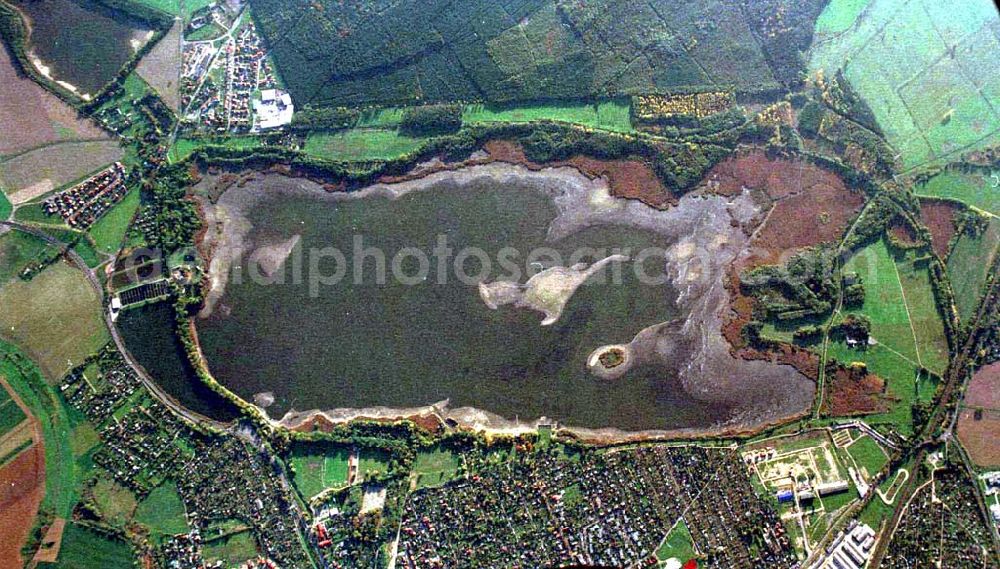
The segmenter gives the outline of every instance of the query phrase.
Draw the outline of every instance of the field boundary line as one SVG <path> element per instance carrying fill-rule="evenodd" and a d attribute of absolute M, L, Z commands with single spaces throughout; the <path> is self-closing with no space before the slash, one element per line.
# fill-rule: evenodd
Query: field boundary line
<path fill-rule="evenodd" d="M 921 360 L 919 344 L 908 305 L 905 293 L 905 287 L 903 287 L 901 280 L 901 276 L 898 269 L 898 265 L 894 259 L 891 260 L 895 271 L 903 302 L 904 309 L 906 313 L 908 322 L 913 338 L 915 351 L 917 358 L 917 362 L 920 367 L 924 367 Z"/>

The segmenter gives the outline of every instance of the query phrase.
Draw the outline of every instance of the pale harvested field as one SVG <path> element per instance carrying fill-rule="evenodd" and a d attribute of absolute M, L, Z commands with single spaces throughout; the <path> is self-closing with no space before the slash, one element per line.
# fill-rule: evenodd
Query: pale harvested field
<path fill-rule="evenodd" d="M 181 54 L 182 22 L 175 22 L 174 26 L 141 61 L 136 69 L 139 75 L 155 90 L 160 94 L 167 106 L 176 112 L 180 105 L 179 81 L 181 62 Z"/>
<path fill-rule="evenodd" d="M 35 198 L 53 189 L 75 181 L 121 158 L 122 151 L 117 142 L 110 140 L 69 142 L 50 145 L 17 155 L 0 162 L 0 186 L 15 205 Z"/>
<path fill-rule="evenodd" d="M 108 135 L 91 121 L 78 118 L 76 111 L 29 79 L 17 73 L 8 50 L 0 46 L 0 134 L 0 155 L 13 154 L 55 142 L 74 140 L 111 139 Z"/>

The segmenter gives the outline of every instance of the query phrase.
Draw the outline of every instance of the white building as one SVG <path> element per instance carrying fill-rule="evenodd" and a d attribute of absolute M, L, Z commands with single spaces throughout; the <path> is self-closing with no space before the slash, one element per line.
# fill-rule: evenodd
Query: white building
<path fill-rule="evenodd" d="M 276 128 L 290 123 L 294 112 L 294 107 L 290 95 L 286 92 L 275 89 L 268 89 L 261 92 L 261 99 L 253 102 L 256 126 L 256 130 L 266 130 Z"/>
<path fill-rule="evenodd" d="M 853 524 L 848 526 L 848 532 L 840 534 L 826 551 L 826 555 L 818 565 L 819 569 L 862 569 L 868 561 L 875 543 L 875 532 L 870 526 L 861 523 L 851 522 Z"/>

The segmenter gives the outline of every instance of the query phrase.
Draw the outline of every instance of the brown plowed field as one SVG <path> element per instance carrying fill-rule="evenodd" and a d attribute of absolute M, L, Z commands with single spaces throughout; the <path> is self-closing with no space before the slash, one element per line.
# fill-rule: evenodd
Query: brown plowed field
<path fill-rule="evenodd" d="M 1000 466 L 1000 445 L 996 442 L 1000 435 L 1000 361 L 979 369 L 972 378 L 963 402 L 967 407 L 961 411 L 958 421 L 958 436 L 976 464 L 986 467 Z"/>
<path fill-rule="evenodd" d="M 932 247 L 935 252 L 942 260 L 946 260 L 948 249 L 948 244 L 955 231 L 954 216 L 962 207 L 950 202 L 930 199 L 920 199 L 920 205 L 921 215 L 923 222 L 931 233 Z"/>
<path fill-rule="evenodd" d="M 26 77 L 18 74 L 6 47 L 0 45 L 0 102 L 0 134 L 0 154 L 12 154 L 54 142 L 78 139 L 98 139 L 109 137 L 98 127 L 89 121 L 78 118 L 76 111 Z"/>
<path fill-rule="evenodd" d="M 41 445 L 36 443 L 5 466 L 0 469 L 0 547 L 0 567 L 19 567 L 23 565 L 19 550 L 31 531 L 36 513 L 44 494 L 44 456 Z"/>
<path fill-rule="evenodd" d="M 1000 362 L 996 362 L 977 371 L 970 383 L 965 398 L 965 404 L 969 406 L 990 409 L 1000 410 Z"/>
<path fill-rule="evenodd" d="M 960 412 L 957 428 L 958 436 L 970 456 L 971 460 L 980 466 L 988 468 L 1000 466 L 1000 444 L 997 444 L 997 440 L 1000 436 L 1000 411 L 990 410 L 982 410 L 980 419 L 976 420 L 976 410 L 967 408 Z"/>

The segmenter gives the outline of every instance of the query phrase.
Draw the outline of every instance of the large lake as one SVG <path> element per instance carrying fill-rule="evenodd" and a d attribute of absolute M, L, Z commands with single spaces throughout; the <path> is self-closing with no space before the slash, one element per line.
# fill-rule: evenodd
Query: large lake
<path fill-rule="evenodd" d="M 231 216 L 239 217 L 247 252 L 263 247 L 294 244 L 291 254 L 272 279 L 284 274 L 285 284 L 265 284 L 249 277 L 247 255 L 232 263 L 244 272 L 240 279 L 230 277 L 224 293 L 197 326 L 204 355 L 216 378 L 250 402 L 262 392 L 274 395 L 267 412 L 276 418 L 291 410 L 422 406 L 449 399 L 451 408 L 471 406 L 511 419 L 533 420 L 543 416 L 578 427 L 613 427 L 630 430 L 706 427 L 726 417 L 726 405 L 704 403 L 687 395 L 671 365 L 644 363 L 613 380 L 596 378 L 586 367 L 587 356 L 601 345 L 627 343 L 642 329 L 677 317 L 677 293 L 669 284 L 642 284 L 634 273 L 634 261 L 620 265 L 621 282 L 615 285 L 608 268 L 592 277 L 572 295 L 557 323 L 541 327 L 542 313 L 510 305 L 492 311 L 484 302 L 476 286 L 459 281 L 448 264 L 449 278 L 438 282 L 436 259 L 431 257 L 430 279 L 406 285 L 390 277 L 384 285 L 375 283 L 376 262 L 368 258 L 360 285 L 351 277 L 310 294 L 308 271 L 310 250 L 332 246 L 345 253 L 350 265 L 355 238 L 384 252 L 388 261 L 404 247 L 415 247 L 430 254 L 441 235 L 455 251 L 475 246 L 494 260 L 489 281 L 504 273 L 495 261 L 501 248 L 510 247 L 519 252 L 518 263 L 527 270 L 525 255 L 536 247 L 549 247 L 565 256 L 585 246 L 598 250 L 585 260 L 603 259 L 602 249 L 664 247 L 671 245 L 663 235 L 633 226 L 585 224 L 553 234 L 549 231 L 559 212 L 543 177 L 506 181 L 474 180 L 459 187 L 447 180 L 392 199 L 384 194 L 337 200 L 321 191 L 295 191 L 301 181 L 270 175 L 243 188 L 230 188 L 219 201 Z M 662 255 L 643 264 L 648 275 L 664 269 Z M 296 256 L 301 256 L 306 278 L 295 285 Z M 419 264 L 411 258 L 401 266 L 405 275 L 413 275 Z M 334 273 L 335 261 L 327 258 L 319 265 L 324 274 Z M 464 265 L 468 273 L 478 273 L 479 261 L 472 259 Z"/>
<path fill-rule="evenodd" d="M 53 79 L 71 84 L 82 93 L 93 95 L 116 76 L 121 67 L 145 41 L 145 36 L 150 30 L 144 24 L 90 0 L 13 0 L 12 4 L 30 18 L 31 33 L 28 48 L 48 68 Z"/>

